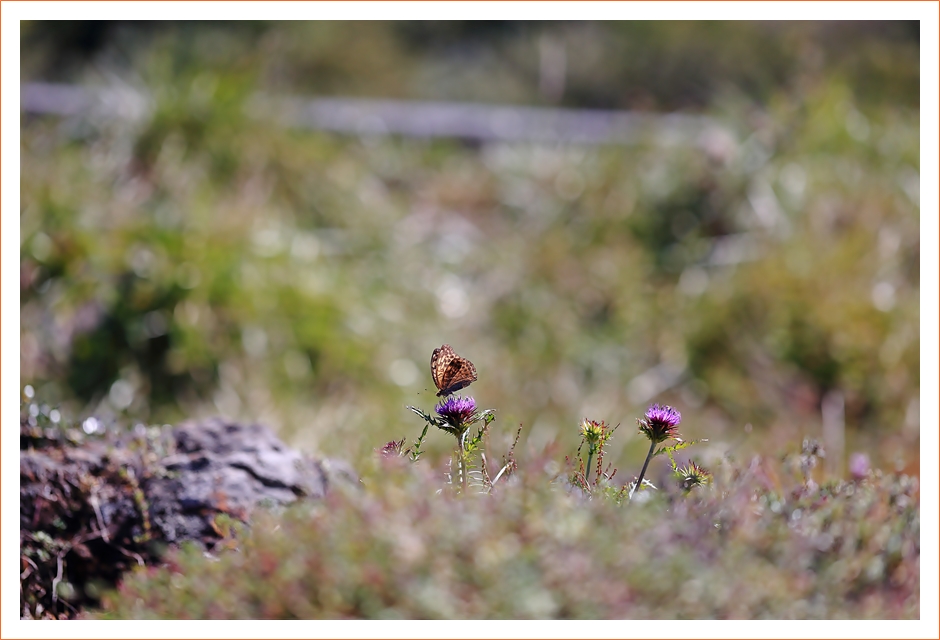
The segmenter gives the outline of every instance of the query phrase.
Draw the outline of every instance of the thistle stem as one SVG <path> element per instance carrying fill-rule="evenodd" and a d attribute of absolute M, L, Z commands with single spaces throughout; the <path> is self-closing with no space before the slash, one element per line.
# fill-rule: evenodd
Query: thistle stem
<path fill-rule="evenodd" d="M 631 501 L 634 494 L 640 487 L 648 467 L 650 461 L 653 456 L 654 450 L 657 443 L 655 441 L 651 441 L 651 445 L 648 454 L 633 490 L 630 494 L 629 498 Z"/>
<path fill-rule="evenodd" d="M 462 493 L 466 495 L 468 486 L 465 441 L 467 431 L 465 430 L 458 436 L 457 459 L 461 481 Z"/>
<path fill-rule="evenodd" d="M 595 449 L 593 445 L 589 447 L 589 451 L 587 461 L 585 472 L 585 483 L 589 483 L 589 478 L 592 466 L 593 458 L 595 453 Z"/>
<path fill-rule="evenodd" d="M 464 495 L 466 495 L 468 487 L 467 469 L 466 466 L 465 453 L 461 452 L 460 462 L 461 481 L 462 491 Z"/>

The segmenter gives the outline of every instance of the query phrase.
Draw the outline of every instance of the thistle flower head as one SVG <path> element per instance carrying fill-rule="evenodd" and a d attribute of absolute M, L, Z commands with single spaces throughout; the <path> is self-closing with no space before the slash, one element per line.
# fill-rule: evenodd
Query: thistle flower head
<path fill-rule="evenodd" d="M 397 441 L 390 441 L 383 446 L 379 451 L 379 454 L 385 457 L 394 457 L 403 455 L 402 449 L 404 444 L 404 439 Z"/>
<path fill-rule="evenodd" d="M 851 455 L 849 462 L 849 470 L 853 478 L 857 480 L 865 478 L 868 474 L 870 467 L 870 462 L 868 456 L 863 453 L 856 452 Z"/>
<path fill-rule="evenodd" d="M 644 418 L 638 419 L 639 431 L 654 443 L 659 443 L 669 439 L 679 439 L 677 428 L 682 419 L 679 411 L 667 405 L 652 404 L 647 410 Z"/>
<path fill-rule="evenodd" d="M 711 473 L 699 466 L 694 461 L 690 461 L 686 466 L 677 468 L 675 471 L 676 476 L 680 479 L 683 489 L 690 491 L 693 487 L 707 484 L 711 479 Z"/>
<path fill-rule="evenodd" d="M 608 436 L 608 427 L 603 420 L 599 422 L 584 418 L 579 427 L 580 434 L 584 440 L 586 442 L 593 447 L 597 448 L 597 445 L 603 444 Z"/>
<path fill-rule="evenodd" d="M 452 426 L 458 428 L 469 425 L 474 420 L 477 407 L 474 398 L 457 396 L 449 396 L 435 407 L 435 412 Z"/>

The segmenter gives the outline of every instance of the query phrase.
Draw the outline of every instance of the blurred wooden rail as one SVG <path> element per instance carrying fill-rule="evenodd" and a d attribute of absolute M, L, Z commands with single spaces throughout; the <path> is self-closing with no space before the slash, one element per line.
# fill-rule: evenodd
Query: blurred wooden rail
<path fill-rule="evenodd" d="M 681 114 L 651 114 L 623 111 L 566 109 L 450 102 L 426 102 L 370 99 L 280 97 L 257 94 L 249 100 L 247 107 L 252 117 L 271 120 L 283 126 L 366 136 L 398 135 L 419 138 L 454 138 L 477 141 L 508 141 L 594 145 L 629 145 L 642 143 L 666 146 L 701 145 L 704 136 L 733 136 L 727 128 L 705 116 Z M 21 86 L 21 111 L 26 113 L 74 116 L 137 118 L 145 116 L 153 103 L 146 95 L 126 86 L 94 88 L 60 84 L 26 83 Z"/>

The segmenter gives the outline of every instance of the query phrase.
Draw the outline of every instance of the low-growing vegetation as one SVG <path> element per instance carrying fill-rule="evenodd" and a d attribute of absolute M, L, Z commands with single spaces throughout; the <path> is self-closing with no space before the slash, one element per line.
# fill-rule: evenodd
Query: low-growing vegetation
<path fill-rule="evenodd" d="M 816 484 L 812 473 L 822 449 L 808 439 L 800 452 L 777 462 L 759 458 L 744 463 L 725 458 L 710 473 L 693 462 L 678 466 L 669 447 L 675 481 L 656 490 L 646 482 L 631 501 L 629 492 L 642 478 L 618 486 L 611 471 L 601 467 L 603 448 L 613 430 L 587 419 L 579 426 L 586 446 L 568 466 L 557 465 L 557 451 L 549 449 L 518 464 L 511 452 L 504 460 L 505 480 L 495 482 L 473 466 L 490 422 L 486 420 L 479 437 L 462 438 L 451 463 L 470 470 L 468 483 L 451 474 L 443 489 L 439 467 L 415 461 L 414 449 L 395 441 L 380 450 L 362 488 L 332 492 L 324 501 L 259 512 L 248 529 L 235 527 L 231 539 L 215 557 L 207 558 L 202 549 L 187 545 L 168 556 L 165 566 L 134 571 L 94 617 L 172 619 L 227 618 L 425 619 L 612 618 L 659 619 L 722 618 L 919 618 L 919 493 L 916 479 L 873 471 L 852 480 Z M 640 429 L 655 446 L 664 426 L 675 427 L 672 408 L 656 406 L 640 422 Z M 598 460 L 594 477 L 581 454 Z M 454 408 L 444 401 L 438 407 L 439 416 Z M 442 430 L 455 430 L 443 417 Z"/>

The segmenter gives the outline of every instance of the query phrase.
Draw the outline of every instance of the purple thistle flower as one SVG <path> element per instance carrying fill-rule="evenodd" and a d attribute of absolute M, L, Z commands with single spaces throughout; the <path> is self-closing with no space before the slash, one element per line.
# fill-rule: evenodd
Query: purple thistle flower
<path fill-rule="evenodd" d="M 403 455 L 402 450 L 404 439 L 397 441 L 390 441 L 383 446 L 379 451 L 380 455 L 387 457 Z"/>
<path fill-rule="evenodd" d="M 435 407 L 436 413 L 453 427 L 458 428 L 462 426 L 467 425 L 473 420 L 477 408 L 474 398 L 470 397 L 453 396 L 449 396 Z"/>
<path fill-rule="evenodd" d="M 639 429 L 651 442 L 659 443 L 669 439 L 679 439 L 677 428 L 682 419 L 679 411 L 667 405 L 653 404 L 648 408 L 644 418 L 638 420 Z"/>
<path fill-rule="evenodd" d="M 863 453 L 856 452 L 851 455 L 849 462 L 849 469 L 853 478 L 857 480 L 862 479 L 866 477 L 870 468 L 870 462 L 868 456 Z"/>

